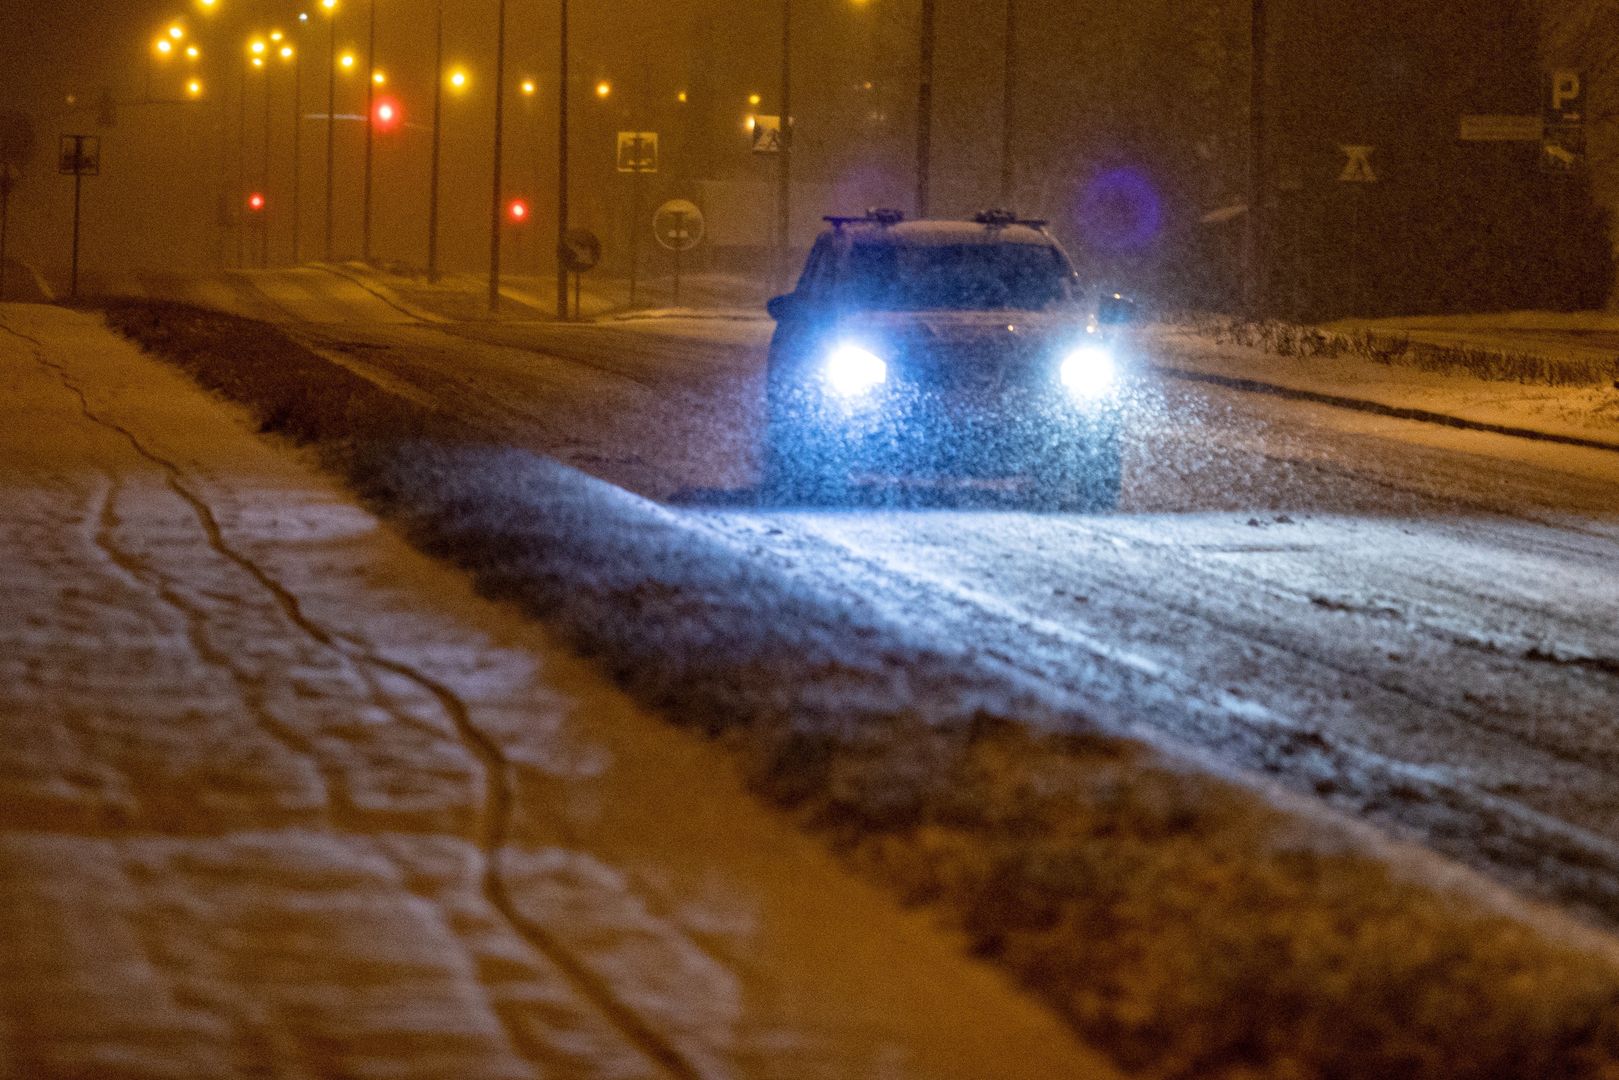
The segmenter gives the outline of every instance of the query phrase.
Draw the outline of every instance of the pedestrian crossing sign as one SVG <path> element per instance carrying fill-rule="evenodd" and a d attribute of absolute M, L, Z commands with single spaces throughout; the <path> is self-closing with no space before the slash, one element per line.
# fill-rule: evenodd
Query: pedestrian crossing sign
<path fill-rule="evenodd" d="M 1351 183 L 1377 183 L 1378 177 L 1371 163 L 1371 157 L 1375 149 L 1371 146 L 1359 146 L 1343 145 L 1339 148 L 1346 156 L 1347 160 L 1345 166 L 1338 179 L 1342 182 Z"/>
<path fill-rule="evenodd" d="M 750 126 L 752 141 L 752 149 L 754 153 L 769 154 L 779 153 L 782 148 L 782 124 L 780 115 L 756 115 L 750 118 Z"/>

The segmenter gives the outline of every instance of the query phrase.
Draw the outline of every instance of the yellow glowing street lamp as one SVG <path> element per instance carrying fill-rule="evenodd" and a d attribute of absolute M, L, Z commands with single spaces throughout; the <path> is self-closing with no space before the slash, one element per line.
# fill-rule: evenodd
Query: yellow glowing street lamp
<path fill-rule="evenodd" d="M 174 24 L 169 27 L 168 32 L 169 37 L 174 41 L 178 41 L 183 39 L 185 35 L 184 29 L 178 24 Z"/>
<path fill-rule="evenodd" d="M 606 99 L 612 94 L 612 86 L 610 81 L 604 79 L 599 81 L 596 85 L 595 90 L 596 96 L 600 99 Z"/>
<path fill-rule="evenodd" d="M 759 106 L 762 102 L 761 94 L 755 93 L 749 95 L 748 100 L 748 104 L 755 107 Z"/>
<path fill-rule="evenodd" d="M 158 38 L 154 44 L 154 48 L 157 53 L 163 56 L 167 56 L 172 52 L 173 46 L 170 40 L 166 38 Z"/>
<path fill-rule="evenodd" d="M 263 39 L 255 38 L 249 42 L 248 49 L 250 54 L 255 57 L 261 57 L 268 51 L 268 45 Z"/>
<path fill-rule="evenodd" d="M 372 83 L 377 86 L 382 86 L 386 84 L 387 80 L 385 72 L 381 70 L 377 70 L 372 73 Z"/>
<path fill-rule="evenodd" d="M 524 79 L 520 85 L 521 92 L 527 96 L 533 96 L 537 91 L 537 83 L 532 79 Z"/>
<path fill-rule="evenodd" d="M 190 97 L 194 99 L 202 97 L 203 87 L 201 81 L 197 79 L 191 79 L 187 85 L 187 92 Z"/>
<path fill-rule="evenodd" d="M 456 68 L 451 71 L 448 76 L 448 81 L 451 88 L 457 91 L 464 91 L 469 84 L 469 75 L 463 68 Z"/>
<path fill-rule="evenodd" d="M 351 71 L 355 66 L 357 62 L 356 56 L 351 52 L 345 52 L 339 57 L 338 64 L 344 71 Z"/>
<path fill-rule="evenodd" d="M 195 61 L 200 58 L 200 50 L 196 45 L 187 46 L 185 53 L 188 59 Z"/>

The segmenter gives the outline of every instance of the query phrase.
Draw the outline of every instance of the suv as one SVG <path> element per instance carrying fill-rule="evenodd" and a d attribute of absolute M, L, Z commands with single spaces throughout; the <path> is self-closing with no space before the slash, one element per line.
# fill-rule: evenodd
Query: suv
<path fill-rule="evenodd" d="M 1112 295 L 1103 313 L 1082 306 L 1082 292 L 1069 258 L 1041 223 L 991 211 L 969 221 L 905 220 L 897 211 L 874 211 L 857 218 L 833 216 L 812 249 L 794 293 L 772 299 L 768 311 L 777 322 L 768 360 L 764 487 L 769 496 L 784 503 L 844 501 L 866 487 L 960 488 L 1017 491 L 1052 509 L 1109 509 L 1116 503 L 1120 484 L 1118 372 L 1106 332 L 1129 302 Z"/>

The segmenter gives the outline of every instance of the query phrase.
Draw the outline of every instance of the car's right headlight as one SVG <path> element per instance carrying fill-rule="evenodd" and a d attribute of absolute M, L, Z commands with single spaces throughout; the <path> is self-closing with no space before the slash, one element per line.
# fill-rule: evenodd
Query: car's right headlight
<path fill-rule="evenodd" d="M 1117 377 L 1117 365 L 1112 352 L 1108 347 L 1098 344 L 1086 344 L 1075 349 L 1066 356 L 1060 367 L 1060 380 L 1070 395 L 1083 400 L 1095 400 L 1106 396 L 1113 390 Z"/>
<path fill-rule="evenodd" d="M 843 343 L 834 348 L 828 355 L 824 369 L 824 376 L 829 386 L 839 395 L 848 398 L 864 395 L 886 382 L 888 375 L 887 362 L 869 350 L 855 343 Z"/>

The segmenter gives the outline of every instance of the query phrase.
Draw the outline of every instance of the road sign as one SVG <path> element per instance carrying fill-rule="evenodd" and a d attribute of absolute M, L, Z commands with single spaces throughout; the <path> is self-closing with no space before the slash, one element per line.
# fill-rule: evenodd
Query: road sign
<path fill-rule="evenodd" d="M 577 228 L 568 230 L 559 248 L 559 254 L 567 270 L 574 273 L 582 273 L 597 267 L 602 254 L 602 245 L 600 239 L 591 231 Z"/>
<path fill-rule="evenodd" d="M 1584 162 L 1586 150 L 1586 129 L 1582 123 L 1547 126 L 1542 144 L 1541 162 L 1543 170 L 1556 173 L 1567 173 L 1577 171 Z"/>
<path fill-rule="evenodd" d="M 620 173 L 657 173 L 659 167 L 658 132 L 633 132 L 619 131 L 617 135 L 617 168 Z"/>
<path fill-rule="evenodd" d="M 1346 156 L 1346 165 L 1338 178 L 1340 182 L 1369 184 L 1378 182 L 1378 177 L 1371 164 L 1371 157 L 1376 148 L 1371 146 L 1343 145 L 1339 148 Z"/>
<path fill-rule="evenodd" d="M 1542 168 L 1549 172 L 1566 173 L 1576 171 L 1584 163 L 1586 147 L 1585 111 L 1588 81 L 1583 73 L 1571 69 L 1552 72 L 1549 81 L 1541 159 Z"/>
<path fill-rule="evenodd" d="M 65 134 L 60 137 L 59 164 L 59 172 L 64 175 L 89 176 L 99 176 L 100 138 L 95 136 Z"/>
<path fill-rule="evenodd" d="M 693 249 L 701 242 L 705 233 L 705 219 L 699 207 L 688 200 L 678 199 L 667 202 L 658 208 L 653 219 L 654 234 L 659 244 L 669 251 L 684 252 Z"/>
<path fill-rule="evenodd" d="M 1460 120 L 1459 140 L 1467 142 L 1533 142 L 1542 140 L 1546 123 L 1540 115 L 1489 115 L 1463 115 Z"/>
<path fill-rule="evenodd" d="M 752 138 L 752 152 L 757 153 L 772 154 L 782 152 L 782 121 L 780 115 L 757 115 L 752 118 L 751 134 Z"/>
<path fill-rule="evenodd" d="M 1587 81 L 1583 73 L 1572 70 L 1561 70 L 1551 73 L 1546 120 L 1549 125 L 1583 123 L 1585 110 Z"/>

